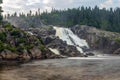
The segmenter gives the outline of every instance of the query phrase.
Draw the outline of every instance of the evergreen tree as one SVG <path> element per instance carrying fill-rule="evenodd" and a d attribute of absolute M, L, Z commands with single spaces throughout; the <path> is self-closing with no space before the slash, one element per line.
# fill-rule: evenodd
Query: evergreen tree
<path fill-rule="evenodd" d="M 40 23 L 41 20 L 42 22 L 43 23 L 47 25 L 55 25 L 67 27 L 71 27 L 78 24 L 81 25 L 86 25 L 93 26 L 100 29 L 116 32 L 120 32 L 120 8 L 117 8 L 113 10 L 112 8 L 108 9 L 102 8 L 104 9 L 101 9 L 97 6 L 93 7 L 95 8 L 87 7 L 83 7 L 82 5 L 82 7 L 70 9 L 69 8 L 66 10 L 57 10 L 53 8 L 51 12 L 47 12 L 47 10 L 42 13 L 40 13 L 40 9 L 38 9 L 38 10 L 34 16 L 32 15 L 32 11 L 31 11 L 26 15 L 28 16 L 23 16 L 23 12 L 22 15 L 21 13 L 19 18 L 21 18 L 26 21 L 29 22 L 27 23 L 33 26 L 36 26 L 36 24 Z M 32 22 L 36 21 L 35 22 L 35 23 Z M 10 17 L 12 17 L 11 15 Z"/>
<path fill-rule="evenodd" d="M 0 23 L 2 22 L 3 16 L 2 18 L 2 13 L 3 11 L 1 5 L 0 7 Z M 0 0 L 0 5 L 2 2 L 2 0 Z"/>

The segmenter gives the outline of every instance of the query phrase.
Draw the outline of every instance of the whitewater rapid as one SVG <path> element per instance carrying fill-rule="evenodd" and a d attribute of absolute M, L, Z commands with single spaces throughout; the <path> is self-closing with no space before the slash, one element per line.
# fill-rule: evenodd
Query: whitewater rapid
<path fill-rule="evenodd" d="M 58 27 L 55 26 L 53 27 L 56 31 L 56 36 L 60 38 L 61 40 L 66 41 L 68 45 L 72 45 L 76 47 L 78 51 L 81 51 L 79 52 L 84 53 L 83 49 L 82 48 L 84 47 L 89 48 L 88 43 L 85 41 L 87 40 L 81 39 L 76 35 L 68 28 Z"/>

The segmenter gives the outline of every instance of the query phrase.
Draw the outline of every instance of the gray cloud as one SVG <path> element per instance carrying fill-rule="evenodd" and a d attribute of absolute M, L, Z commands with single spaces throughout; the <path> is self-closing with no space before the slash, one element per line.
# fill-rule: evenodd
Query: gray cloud
<path fill-rule="evenodd" d="M 120 0 L 116 0 L 112 1 L 114 0 L 3 0 L 4 3 L 2 4 L 4 12 L 4 14 L 9 13 L 19 12 L 17 13 L 22 12 L 29 12 L 29 10 L 35 11 L 36 10 L 39 8 L 41 9 L 41 11 L 48 9 L 46 10 L 51 11 L 52 8 L 61 9 L 70 8 L 82 6 L 90 6 L 95 7 L 93 6 L 97 5 L 101 7 L 107 7 L 107 8 L 112 6 L 112 8 L 114 4 L 115 6 L 114 1 L 119 1 L 118 2 L 120 3 Z"/>

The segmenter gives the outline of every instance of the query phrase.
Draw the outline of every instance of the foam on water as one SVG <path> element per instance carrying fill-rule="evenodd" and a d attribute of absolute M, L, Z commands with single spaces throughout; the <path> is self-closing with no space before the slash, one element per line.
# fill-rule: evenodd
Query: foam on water
<path fill-rule="evenodd" d="M 109 60 L 112 59 L 110 60 L 120 59 L 120 57 L 116 56 L 104 56 L 98 57 L 95 56 L 91 57 L 70 57 L 66 59 L 75 60 L 101 60 L 106 59 L 104 60 Z"/>

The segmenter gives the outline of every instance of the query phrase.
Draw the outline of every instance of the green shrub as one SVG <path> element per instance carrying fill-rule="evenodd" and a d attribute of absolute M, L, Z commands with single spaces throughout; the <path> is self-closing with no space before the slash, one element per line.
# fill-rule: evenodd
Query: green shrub
<path fill-rule="evenodd" d="M 6 41 L 6 38 L 7 36 L 5 32 L 1 32 L 3 33 L 0 33 L 0 39 L 2 42 Z"/>
<path fill-rule="evenodd" d="M 42 45 L 39 47 L 42 52 L 46 51 L 46 49 L 44 45 Z"/>
<path fill-rule="evenodd" d="M 32 44 L 28 45 L 26 45 L 25 48 L 26 49 L 28 50 L 33 48 L 35 46 Z"/>
<path fill-rule="evenodd" d="M 6 48 L 12 52 L 17 52 L 17 49 L 14 47 L 8 47 Z"/>
<path fill-rule="evenodd" d="M 116 38 L 115 41 L 120 44 L 120 38 Z"/>
<path fill-rule="evenodd" d="M 4 49 L 4 43 L 0 41 L 0 51 L 1 53 Z"/>
<path fill-rule="evenodd" d="M 11 31 L 11 36 L 18 37 L 20 37 L 21 33 L 19 30 L 15 30 L 15 29 Z"/>
<path fill-rule="evenodd" d="M 5 29 L 9 31 L 12 31 L 13 30 L 13 26 L 10 24 L 9 24 L 5 26 Z"/>
<path fill-rule="evenodd" d="M 20 38 L 18 41 L 18 43 L 26 43 L 27 40 L 24 38 Z"/>
<path fill-rule="evenodd" d="M 15 47 L 13 47 L 8 44 L 0 42 L 0 52 L 1 52 L 6 49 L 11 51 L 12 52 L 16 52 L 17 51 Z"/>
<path fill-rule="evenodd" d="M 40 37 L 39 40 L 42 45 L 44 45 L 44 43 L 42 39 Z"/>
<path fill-rule="evenodd" d="M 22 53 L 25 48 L 22 46 L 18 46 L 20 47 L 17 47 L 16 51 L 17 49 L 17 52 L 21 52 Z"/>

